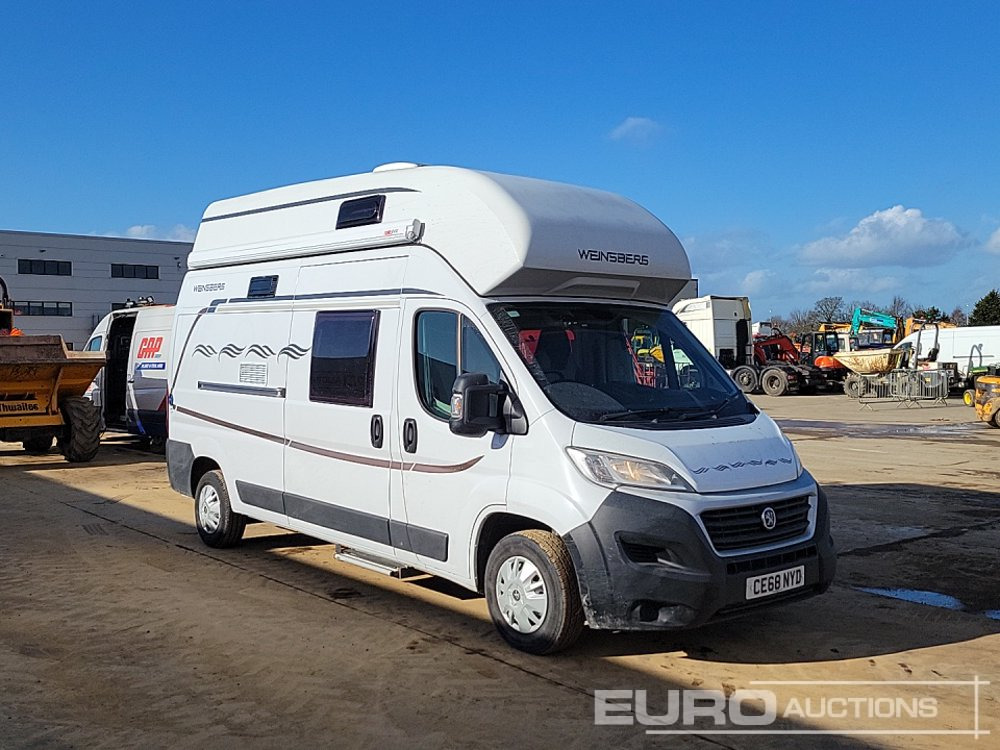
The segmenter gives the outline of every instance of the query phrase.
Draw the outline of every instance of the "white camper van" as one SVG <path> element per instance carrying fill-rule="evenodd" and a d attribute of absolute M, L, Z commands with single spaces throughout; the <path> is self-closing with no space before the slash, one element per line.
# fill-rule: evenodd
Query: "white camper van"
<path fill-rule="evenodd" d="M 194 497 L 197 529 L 207 545 L 221 547 L 238 543 L 248 518 L 267 521 L 338 544 L 340 558 L 389 573 L 414 567 L 483 593 L 500 634 L 513 646 L 535 653 L 550 653 L 570 644 L 583 628 L 630 629 L 685 628 L 819 593 L 829 585 L 836 566 L 825 497 L 777 426 L 746 399 L 725 372 L 665 305 L 690 278 L 688 257 L 673 233 L 642 207 L 615 194 L 544 181 L 449 167 L 395 165 L 369 173 L 280 188 L 210 204 L 201 223 L 176 308 L 171 366 L 168 472 L 173 488 Z M 655 332 L 665 359 L 652 377 L 639 367 L 631 342 L 638 328 Z"/>
<path fill-rule="evenodd" d="M 132 307 L 114 311 L 101 320 L 91 335 L 85 348 L 90 351 L 103 351 L 107 353 L 107 363 L 95 379 L 87 394 L 101 409 L 105 427 L 127 431 L 149 441 L 152 446 L 161 450 L 166 438 L 167 363 L 173 319 L 173 305 L 156 305 Z"/>

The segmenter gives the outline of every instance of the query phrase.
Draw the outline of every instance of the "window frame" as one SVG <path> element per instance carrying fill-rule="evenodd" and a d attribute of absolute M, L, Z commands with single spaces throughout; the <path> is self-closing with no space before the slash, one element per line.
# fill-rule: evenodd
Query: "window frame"
<path fill-rule="evenodd" d="M 380 328 L 381 310 L 374 308 L 365 309 L 345 309 L 316 311 L 313 321 L 313 342 L 309 360 L 308 399 L 310 403 L 319 403 L 367 408 L 373 408 L 375 391 L 374 387 L 378 348 L 378 336 Z M 364 396 L 359 399 L 352 399 L 337 397 L 315 396 L 313 388 L 313 366 L 317 358 L 315 351 L 315 338 L 322 316 L 354 315 L 367 314 L 372 315 L 367 357 L 368 365 L 367 369 Z"/>
<path fill-rule="evenodd" d="M 412 333 L 412 383 L 419 405 L 427 415 L 441 422 L 448 423 L 449 419 L 434 413 L 424 401 L 424 395 L 420 387 L 417 359 L 419 353 L 418 330 L 418 324 L 419 318 L 422 314 L 432 312 L 447 313 L 456 316 L 455 335 L 456 367 L 456 378 L 463 373 L 463 345 L 462 341 L 463 321 L 468 321 L 472 328 L 482 339 L 490 353 L 497 362 L 500 382 L 509 382 L 504 366 L 503 360 L 497 355 L 492 340 L 484 334 L 476 319 L 456 309 L 443 307 L 423 307 L 415 310 L 411 319 Z"/>
<path fill-rule="evenodd" d="M 72 261 L 56 260 L 45 258 L 18 258 L 18 267 L 17 274 L 24 275 L 63 276 L 72 276 Z"/>

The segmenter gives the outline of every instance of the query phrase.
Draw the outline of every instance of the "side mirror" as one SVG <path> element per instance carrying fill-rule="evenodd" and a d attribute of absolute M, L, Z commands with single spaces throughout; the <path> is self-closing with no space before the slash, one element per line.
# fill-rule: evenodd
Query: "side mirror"
<path fill-rule="evenodd" d="M 449 425 L 452 433 L 473 437 L 480 437 L 491 431 L 501 433 L 508 432 L 508 413 L 510 409 L 511 395 L 507 385 L 490 383 L 487 375 L 480 373 L 467 373 L 456 378 L 453 387 Z"/>

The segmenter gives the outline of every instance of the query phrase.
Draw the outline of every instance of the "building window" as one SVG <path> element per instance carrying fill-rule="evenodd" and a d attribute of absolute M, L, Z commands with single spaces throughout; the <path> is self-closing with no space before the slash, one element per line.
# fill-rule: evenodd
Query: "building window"
<path fill-rule="evenodd" d="M 159 268 L 155 265 L 127 264 L 111 264 L 111 278 L 117 278 L 140 279 L 159 279 Z"/>
<path fill-rule="evenodd" d="M 68 261 L 47 260 L 39 259 L 18 259 L 18 274 L 49 275 L 68 276 L 72 275 L 72 263 Z"/>
<path fill-rule="evenodd" d="M 378 311 L 323 312 L 317 313 L 313 340 L 310 379 L 310 400 L 322 402 L 371 407 L 373 400 L 373 392 L 376 340 L 378 325 Z"/>
<path fill-rule="evenodd" d="M 73 313 L 72 303 L 68 302 L 56 302 L 27 301 L 23 302 L 14 302 L 14 311 L 16 316 L 31 317 L 53 316 L 64 317 L 71 317 Z"/>
<path fill-rule="evenodd" d="M 111 304 L 111 311 L 113 312 L 119 310 L 124 309 L 128 307 L 127 303 L 116 302 Z"/>

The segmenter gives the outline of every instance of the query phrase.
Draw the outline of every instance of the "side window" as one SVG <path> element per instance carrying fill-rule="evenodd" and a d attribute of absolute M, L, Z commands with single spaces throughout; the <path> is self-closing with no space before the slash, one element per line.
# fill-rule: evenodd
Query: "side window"
<path fill-rule="evenodd" d="M 501 378 L 501 371 L 499 363 L 480 333 L 468 318 L 462 317 L 461 343 L 462 349 L 462 373 L 479 372 L 484 373 L 488 376 L 491 383 L 499 383 Z"/>
<path fill-rule="evenodd" d="M 102 336 L 96 336 L 89 341 L 85 348 L 86 351 L 100 351 L 102 342 Z"/>
<path fill-rule="evenodd" d="M 418 314 L 415 324 L 415 370 L 418 395 L 424 407 L 434 416 L 445 419 L 450 416 L 450 402 L 453 384 L 457 374 L 457 331 L 458 315 L 452 312 L 438 311 L 425 311 Z"/>
<path fill-rule="evenodd" d="M 417 391 L 422 404 L 432 415 L 442 419 L 450 418 L 450 403 L 454 382 L 459 372 L 457 363 L 461 362 L 461 373 L 484 372 L 492 382 L 501 382 L 501 367 L 485 340 L 472 322 L 454 312 L 442 311 L 424 311 L 417 315 L 415 325 L 415 370 Z"/>
<path fill-rule="evenodd" d="M 375 349 L 378 321 L 378 311 L 352 311 L 348 312 L 317 312 L 311 356 L 310 385 L 310 401 L 371 407 L 373 400 Z"/>

